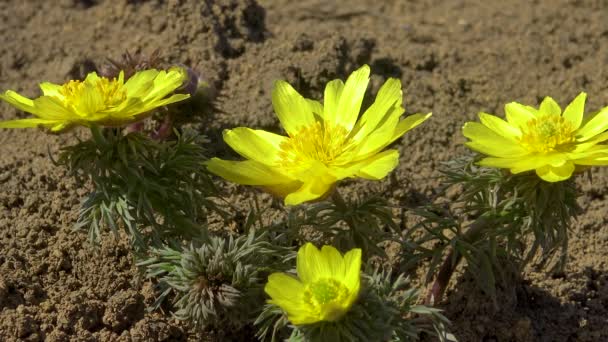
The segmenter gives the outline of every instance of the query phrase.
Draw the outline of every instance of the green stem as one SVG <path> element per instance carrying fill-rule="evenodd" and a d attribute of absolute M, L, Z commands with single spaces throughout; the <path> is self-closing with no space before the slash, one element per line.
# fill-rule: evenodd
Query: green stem
<path fill-rule="evenodd" d="M 425 304 L 430 305 L 434 305 L 439 302 L 440 302 L 445 291 L 454 272 L 462 259 L 463 255 L 452 247 L 441 266 L 434 282 L 428 292 L 425 300 Z M 479 240 L 483 235 L 483 231 L 487 228 L 491 226 L 491 221 L 486 218 L 482 217 L 472 223 L 469 228 L 460 238 L 464 241 L 471 244 Z"/>
<path fill-rule="evenodd" d="M 353 232 L 356 228 L 355 222 L 351 216 L 347 214 L 348 209 L 348 205 L 340 193 L 337 188 L 335 188 L 332 193 L 332 200 L 336 206 L 338 210 L 344 214 L 343 216 L 344 220 Z"/>
<path fill-rule="evenodd" d="M 93 140 L 97 144 L 105 147 L 108 143 L 106 138 L 104 137 L 103 133 L 102 128 L 95 124 L 91 124 L 90 128 Z"/>
<path fill-rule="evenodd" d="M 336 206 L 340 211 L 346 211 L 347 207 L 347 205 L 344 199 L 336 187 L 334 189 L 331 196 L 332 200 Z"/>

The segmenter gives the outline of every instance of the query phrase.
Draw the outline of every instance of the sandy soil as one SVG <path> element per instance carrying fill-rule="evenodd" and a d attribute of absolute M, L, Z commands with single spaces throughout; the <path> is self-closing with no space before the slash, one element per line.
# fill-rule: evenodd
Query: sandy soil
<path fill-rule="evenodd" d="M 400 204 L 419 205 L 434 195 L 438 163 L 464 151 L 459 127 L 479 111 L 503 114 L 502 104 L 514 100 L 536 105 L 546 94 L 565 104 L 583 89 L 589 93 L 588 109 L 608 104 L 608 4 L 605 0 L 571 1 L 541 0 L 442 1 L 352 0 L 345 6 L 342 1 L 232 0 L 74 0 L 42 1 L 5 0 L 0 3 L 0 89 L 13 89 L 35 97 L 38 81 L 62 82 L 82 75 L 110 57 L 117 57 L 126 50 L 150 52 L 158 47 L 168 60 L 194 66 L 218 91 L 218 112 L 209 117 L 204 133 L 211 137 L 213 154 L 228 155 L 228 150 L 219 139 L 221 129 L 241 125 L 278 130 L 277 120 L 270 105 L 270 91 L 274 79 L 286 79 L 308 96 L 319 97 L 326 81 L 345 76 L 364 62 L 372 65 L 372 95 L 388 76 L 403 80 L 407 113 L 432 111 L 435 117 L 400 140 L 401 162 L 395 174 L 400 186 L 388 186 L 388 182 L 372 183 L 354 182 L 352 190 L 381 191 Z M 0 340 L 51 341 L 125 341 L 196 340 L 203 338 L 161 312 L 149 313 L 144 309 L 155 297 L 150 283 L 140 280 L 127 244 L 108 236 L 97 250 L 86 243 L 86 232 L 71 230 L 81 197 L 89 191 L 52 164 L 47 153 L 56 154 L 61 145 L 75 140 L 73 135 L 49 136 L 35 130 L 1 130 L 0 135 Z M 530 269 L 515 292 L 500 294 L 501 309 L 496 310 L 465 275 L 448 294 L 452 301 L 444 306 L 460 341 L 608 341 L 608 238 L 607 201 L 608 168 L 593 169 L 593 182 L 580 179 L 582 214 L 572 232 L 570 261 L 564 274 L 555 277 Z M 24 115 L 1 103 L 0 120 Z"/>

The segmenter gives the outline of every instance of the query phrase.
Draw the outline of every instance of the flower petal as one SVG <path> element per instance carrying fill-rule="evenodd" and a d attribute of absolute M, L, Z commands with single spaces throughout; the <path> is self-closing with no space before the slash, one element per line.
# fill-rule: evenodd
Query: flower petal
<path fill-rule="evenodd" d="M 321 253 L 316 246 L 309 242 L 300 248 L 297 255 L 297 272 L 298 276 L 304 284 L 310 284 L 321 278 L 330 277 L 329 270 L 323 258 Z"/>
<path fill-rule="evenodd" d="M 340 95 L 336 112 L 330 114 L 334 120 L 333 122 L 342 126 L 348 131 L 350 132 L 354 126 L 359 115 L 361 106 L 367 87 L 369 80 L 370 69 L 368 65 L 364 65 L 349 76 Z"/>
<path fill-rule="evenodd" d="M 506 138 L 498 134 L 489 128 L 477 122 L 467 122 L 464 126 L 462 132 L 465 137 L 471 140 L 465 144 L 470 148 L 476 151 L 493 156 L 502 157 L 511 157 L 524 155 L 528 153 L 524 148 L 514 142 L 512 139 Z"/>
<path fill-rule="evenodd" d="M 55 97 L 42 96 L 33 100 L 36 113 L 31 112 L 41 118 L 60 121 L 69 122 L 75 122 L 82 118 L 79 118 L 73 111 L 67 108 L 61 100 Z"/>
<path fill-rule="evenodd" d="M 159 75 L 159 71 L 154 69 L 151 69 L 142 71 L 136 73 L 132 76 L 125 82 L 124 86 L 127 92 L 127 97 L 140 98 L 148 97 L 148 94 L 154 85 L 154 79 Z"/>
<path fill-rule="evenodd" d="M 548 96 L 544 98 L 544 99 L 541 103 L 539 109 L 539 114 L 544 115 L 553 115 L 557 116 L 561 115 L 561 109 L 560 107 L 554 99 Z"/>
<path fill-rule="evenodd" d="M 244 127 L 239 127 L 232 130 L 224 130 L 223 135 L 224 141 L 233 149 L 243 157 L 257 161 L 270 166 L 274 165 L 280 157 L 278 156 L 281 150 L 280 146 L 287 141 L 287 138 L 279 135 L 261 130 L 254 130 Z"/>
<path fill-rule="evenodd" d="M 582 92 L 566 107 L 564 111 L 563 116 L 566 120 L 570 121 L 574 127 L 574 129 L 578 129 L 581 125 L 583 118 L 585 104 L 586 98 L 586 93 Z"/>
<path fill-rule="evenodd" d="M 587 118 L 580 129 L 576 132 L 577 140 L 580 141 L 584 141 L 588 140 L 592 138 L 598 134 L 604 132 L 608 127 L 608 107 L 603 107 L 599 112 L 594 115 Z"/>
<path fill-rule="evenodd" d="M 498 117 L 483 112 L 478 114 L 480 120 L 483 125 L 489 128 L 496 133 L 504 137 L 509 139 L 514 140 L 520 137 L 522 133 L 520 129 L 511 125 L 504 120 Z"/>
<path fill-rule="evenodd" d="M 282 81 L 276 81 L 272 94 L 272 103 L 275 111 L 284 129 L 290 136 L 294 136 L 301 128 L 309 126 L 315 123 L 315 119 L 311 107 L 304 97 L 303 97 L 290 85 L 286 82 Z"/>
<path fill-rule="evenodd" d="M 416 127 L 421 124 L 425 121 L 432 116 L 432 113 L 422 114 L 413 114 L 400 121 L 397 126 L 389 143 L 389 144 L 402 136 L 410 130 Z"/>
<path fill-rule="evenodd" d="M 55 84 L 48 82 L 43 82 L 39 84 L 39 86 L 42 91 L 43 95 L 48 96 L 54 96 L 62 99 L 65 97 L 58 91 L 63 87 L 60 85 Z"/>
<path fill-rule="evenodd" d="M 389 78 L 380 89 L 373 104 L 368 108 L 357 122 L 353 131 L 356 132 L 352 139 L 356 141 L 359 141 L 369 135 L 373 131 L 375 130 L 380 123 L 387 115 L 391 113 L 391 109 L 396 106 L 401 107 L 402 97 L 401 82 L 399 79 Z"/>
<path fill-rule="evenodd" d="M 263 164 L 253 160 L 239 161 L 230 161 L 217 158 L 213 158 L 207 162 L 206 165 L 209 171 L 225 179 L 239 184 L 250 185 L 275 185 L 285 183 L 289 183 L 293 180 L 283 175 Z"/>
<path fill-rule="evenodd" d="M 301 187 L 296 191 L 291 193 L 285 197 L 285 205 L 291 206 L 292 205 L 297 205 L 309 201 L 321 198 L 332 188 L 333 182 L 327 182 L 320 178 L 314 178 L 303 183 Z"/>
<path fill-rule="evenodd" d="M 13 106 L 23 111 L 36 115 L 38 115 L 38 111 L 34 106 L 34 101 L 19 94 L 11 90 L 7 90 L 4 94 L 0 94 L 0 99 L 4 100 Z"/>
<path fill-rule="evenodd" d="M 333 278 L 342 279 L 345 274 L 345 267 L 343 258 L 341 254 L 337 249 L 332 246 L 328 245 L 324 245 L 321 250 L 321 254 L 323 259 L 324 259 L 330 274 Z"/>
<path fill-rule="evenodd" d="M 516 102 L 512 102 L 505 105 L 505 111 L 508 123 L 516 127 L 520 128 L 526 126 L 528 121 L 536 118 L 537 110 L 532 107 L 523 105 Z"/>
<path fill-rule="evenodd" d="M 563 165 L 559 166 L 546 165 L 540 168 L 536 169 L 536 174 L 542 179 L 548 182 L 556 182 L 565 180 L 571 177 L 575 169 L 575 165 L 570 161 L 566 161 Z"/>
<path fill-rule="evenodd" d="M 304 291 L 304 285 L 299 280 L 292 276 L 285 273 L 274 273 L 269 275 L 267 284 L 265 286 L 264 290 L 272 299 L 279 306 L 283 307 L 283 304 L 298 304 L 298 295 Z"/>
<path fill-rule="evenodd" d="M 334 123 L 336 122 L 336 116 L 338 112 L 338 106 L 340 98 L 344 88 L 344 84 L 342 80 L 337 79 L 329 82 L 327 84 L 324 91 L 324 120 Z"/>
<path fill-rule="evenodd" d="M 361 261 L 362 249 L 356 248 L 351 250 L 344 255 L 344 261 L 345 275 L 343 280 L 343 284 L 352 292 L 358 293 L 360 285 L 360 279 Z"/>
<path fill-rule="evenodd" d="M 488 157 L 481 160 L 478 165 L 483 166 L 501 168 L 509 168 L 512 174 L 516 174 L 540 168 L 547 165 L 559 166 L 568 161 L 568 155 L 561 153 L 553 153 L 555 154 L 541 155 L 530 155 L 514 158 L 502 158 Z"/>
<path fill-rule="evenodd" d="M 306 99 L 306 100 L 308 103 L 312 112 L 317 115 L 321 118 L 325 117 L 324 116 L 324 108 L 322 104 L 316 100 Z"/>
<path fill-rule="evenodd" d="M 57 121 L 53 120 L 36 118 L 29 118 L 25 119 L 21 119 L 4 121 L 0 122 L 0 128 L 26 128 L 39 127 L 41 126 L 46 127 L 50 127 L 56 125 Z"/>
<path fill-rule="evenodd" d="M 377 154 L 370 158 L 356 163 L 361 166 L 356 173 L 356 176 L 367 179 L 374 180 L 379 180 L 385 178 L 389 173 L 395 169 L 399 162 L 399 151 L 392 149 L 394 150 L 387 150 Z"/>
<path fill-rule="evenodd" d="M 314 322 L 318 320 L 314 313 L 309 310 L 309 306 L 303 301 L 303 293 L 305 289 L 304 285 L 299 281 L 290 275 L 283 273 L 273 273 L 268 277 L 268 281 L 263 290 L 272 298 L 269 302 L 279 306 L 287 315 L 289 320 L 294 324 L 305 324 Z"/>
<path fill-rule="evenodd" d="M 402 136 L 408 131 L 416 127 L 430 117 L 432 113 L 424 114 L 413 114 L 400 121 L 395 124 L 394 120 L 397 120 L 403 111 L 402 107 L 394 108 L 393 107 L 394 114 L 390 114 L 391 118 L 384 123 L 361 142 L 358 150 L 352 160 L 353 161 L 357 161 L 368 158 L 384 148 Z"/>

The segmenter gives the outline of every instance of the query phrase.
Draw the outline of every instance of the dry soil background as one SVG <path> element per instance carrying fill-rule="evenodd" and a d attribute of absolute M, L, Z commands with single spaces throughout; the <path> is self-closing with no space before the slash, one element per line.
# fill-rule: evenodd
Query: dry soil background
<path fill-rule="evenodd" d="M 608 104 L 608 0 L 464 1 L 460 0 L 380 1 L 248 0 L 58 0 L 4 0 L 0 2 L 0 89 L 14 89 L 35 97 L 39 81 L 63 82 L 95 68 L 107 57 L 117 57 L 125 50 L 150 52 L 158 47 L 168 60 L 195 66 L 218 91 L 217 112 L 210 116 L 204 132 L 213 140 L 212 152 L 226 156 L 227 150 L 219 139 L 222 128 L 244 125 L 277 130 L 278 126 L 270 105 L 270 90 L 274 79 L 287 79 L 308 96 L 320 96 L 325 81 L 344 76 L 363 63 L 371 64 L 373 73 L 371 95 L 388 76 L 403 80 L 407 113 L 433 111 L 433 118 L 398 142 L 402 161 L 395 175 L 400 187 L 354 182 L 362 190 L 381 191 L 402 204 L 420 204 L 433 195 L 437 164 L 463 151 L 460 126 L 481 110 L 503 115 L 502 104 L 514 100 L 535 105 L 549 93 L 561 103 L 569 101 L 581 90 L 588 91 L 590 110 Z M 150 284 L 139 280 L 126 242 L 107 237 L 97 251 L 86 244 L 85 232 L 71 232 L 80 198 L 88 191 L 68 177 L 65 171 L 52 165 L 47 153 L 55 154 L 62 144 L 74 140 L 73 135 L 49 136 L 35 130 L 1 130 L 0 135 L 0 340 L 99 341 L 213 340 L 213 336 L 199 336 L 162 313 L 147 313 L 144 308 L 155 298 Z M 564 275 L 552 276 L 530 270 L 515 294 L 501 294 L 501 309 L 493 310 L 491 303 L 477 292 L 471 280 L 463 276 L 451 291 L 451 303 L 444 306 L 460 341 L 608 341 L 608 168 L 595 168 L 592 182 L 581 180 L 583 213 L 572 232 L 570 262 Z M 24 115 L 2 103 L 0 120 Z"/>

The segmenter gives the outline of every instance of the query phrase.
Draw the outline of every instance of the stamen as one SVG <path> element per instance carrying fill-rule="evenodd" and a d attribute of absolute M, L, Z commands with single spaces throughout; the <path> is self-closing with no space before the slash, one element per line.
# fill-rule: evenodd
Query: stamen
<path fill-rule="evenodd" d="M 324 312 L 329 308 L 334 309 L 346 306 L 345 302 L 348 300 L 349 294 L 348 288 L 338 281 L 334 279 L 321 279 L 307 286 L 304 292 L 304 301 L 308 304 L 318 313 Z M 335 312 L 336 317 L 343 313 Z"/>
<path fill-rule="evenodd" d="M 281 145 L 280 160 L 280 166 L 285 168 L 296 167 L 302 162 L 312 160 L 316 160 L 328 165 L 343 153 L 348 143 L 348 132 L 344 127 L 337 125 L 331 125 L 327 123 L 322 123 L 317 121 L 313 125 L 303 128 Z"/>
<path fill-rule="evenodd" d="M 535 152 L 546 153 L 554 151 L 565 151 L 570 149 L 575 140 L 574 131 L 574 127 L 570 122 L 560 115 L 545 115 L 528 121 L 526 126 L 522 127 L 522 135 L 520 139 L 521 144 L 530 152 Z"/>
<path fill-rule="evenodd" d="M 93 85 L 95 87 L 95 91 L 102 97 L 102 108 L 95 108 L 92 110 L 105 110 L 117 106 L 123 102 L 127 98 L 126 90 L 121 82 L 115 79 L 110 80 L 106 78 L 102 77 L 97 79 Z M 82 101 L 85 91 L 87 91 L 86 87 L 90 85 L 78 80 L 71 80 L 59 89 L 59 93 L 65 98 L 61 99 L 67 104 L 74 107 L 78 106 Z"/>

